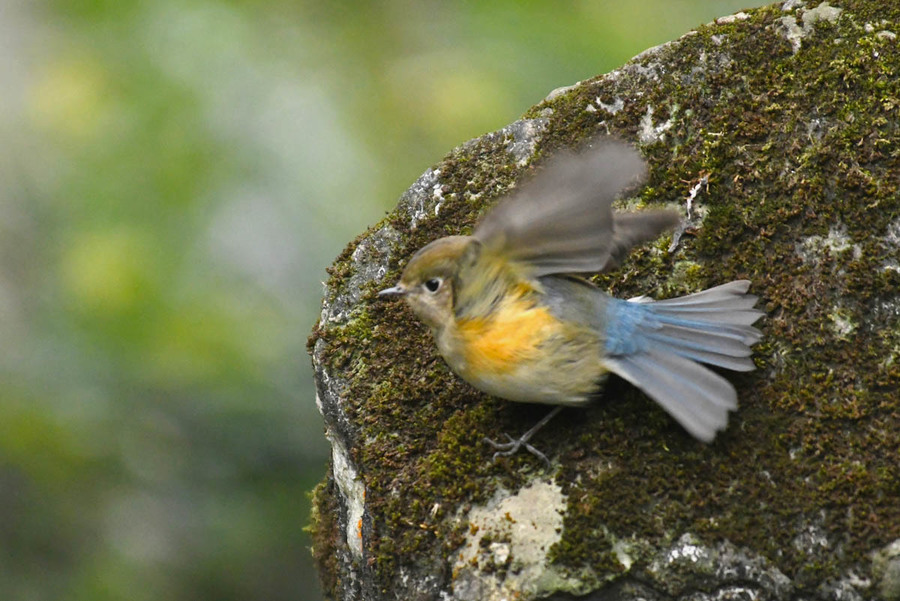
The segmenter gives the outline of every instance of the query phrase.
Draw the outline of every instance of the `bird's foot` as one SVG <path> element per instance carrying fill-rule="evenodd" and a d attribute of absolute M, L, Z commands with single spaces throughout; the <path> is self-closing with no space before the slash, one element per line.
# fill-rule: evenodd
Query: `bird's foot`
<path fill-rule="evenodd" d="M 519 452 L 519 449 L 524 449 L 539 459 L 549 468 L 550 466 L 550 461 L 544 454 L 528 443 L 528 438 L 524 437 L 518 438 L 514 438 L 508 434 L 503 434 L 510 440 L 507 442 L 498 442 L 485 437 L 484 441 L 498 450 L 494 455 L 494 462 L 499 457 L 510 457 Z"/>
<path fill-rule="evenodd" d="M 484 441 L 493 447 L 496 451 L 493 456 L 494 462 L 500 457 L 508 457 L 513 455 L 523 448 L 541 460 L 545 464 L 547 468 L 551 467 L 549 459 L 539 450 L 526 441 L 531 437 L 525 436 L 515 439 L 504 433 L 509 442 L 498 442 L 488 438 L 484 438 Z"/>
<path fill-rule="evenodd" d="M 497 442 L 488 438 L 483 440 L 497 450 L 492 457 L 495 462 L 498 457 L 506 457 L 511 456 L 524 447 L 530 453 L 541 460 L 548 468 L 551 466 L 549 459 L 540 451 L 533 446 L 528 442 L 532 437 L 563 409 L 563 406 L 556 406 L 541 420 L 519 438 L 515 439 L 504 433 L 508 441 L 504 443 Z"/>

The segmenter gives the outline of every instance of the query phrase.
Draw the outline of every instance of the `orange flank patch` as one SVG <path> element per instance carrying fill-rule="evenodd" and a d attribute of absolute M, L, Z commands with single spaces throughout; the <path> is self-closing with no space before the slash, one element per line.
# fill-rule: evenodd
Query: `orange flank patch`
<path fill-rule="evenodd" d="M 457 328 L 463 347 L 463 354 L 469 369 L 475 369 L 495 375 L 503 375 L 532 360 L 540 345 L 555 333 L 559 331 L 560 323 L 545 307 L 536 306 L 530 302 L 517 298 L 505 301 L 487 317 L 481 317 L 461 319 L 457 322 Z"/>

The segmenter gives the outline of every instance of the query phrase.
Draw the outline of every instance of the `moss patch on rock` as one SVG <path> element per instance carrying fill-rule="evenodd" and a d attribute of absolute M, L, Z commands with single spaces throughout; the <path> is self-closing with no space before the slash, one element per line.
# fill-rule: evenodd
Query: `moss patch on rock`
<path fill-rule="evenodd" d="M 809 3 L 785 11 L 780 4 L 747 13 L 746 17 L 705 26 L 671 44 L 642 54 L 617 72 L 584 82 L 532 108 L 523 123 L 540 130 L 533 162 L 561 147 L 575 147 L 602 131 L 638 142 L 651 167 L 647 185 L 639 191 L 641 203 L 651 206 L 686 198 L 691 187 L 706 178 L 696 197 L 699 220 L 669 253 L 666 240 L 637 249 L 621 269 L 595 279 L 614 296 L 675 296 L 739 278 L 750 279 L 767 316 L 760 324 L 766 336 L 756 349 L 757 372 L 727 375 L 739 391 L 741 406 L 727 431 L 709 446 L 694 441 L 648 399 L 624 382 L 611 378 L 598 402 L 587 411 L 567 410 L 534 441 L 554 462 L 554 477 L 569 497 L 562 536 L 550 553 L 557 566 L 582 575 L 587 567 L 601 582 L 617 574 L 648 569 L 651 553 L 636 552 L 627 570 L 612 549 L 614 539 L 633 539 L 664 546 L 688 531 L 710 543 L 726 540 L 759 553 L 792 579 L 797 590 L 810 591 L 853 570 L 865 577 L 871 551 L 900 538 L 900 148 L 900 51 L 900 4 L 851 0 L 834 5 Z M 527 454 L 494 462 L 482 438 L 525 431 L 547 410 L 488 398 L 448 372 L 427 331 L 401 303 L 376 298 L 375 291 L 396 281 L 406 257 L 438 236 L 469 232 L 480 214 L 530 170 L 509 154 L 519 135 L 512 129 L 462 145 L 436 166 L 419 191 L 369 233 L 350 244 L 332 268 L 325 305 L 353 296 L 341 318 L 321 320 L 309 341 L 318 373 L 341 379 L 343 432 L 366 487 L 365 571 L 381 589 L 396 591 L 402 570 L 430 571 L 451 582 L 449 556 L 461 545 L 467 525 L 457 519 L 459 508 L 487 500 L 499 489 L 518 490 L 543 469 Z M 347 286 L 359 269 L 359 247 L 378 234 L 385 269 L 376 277 Z M 316 549 L 328 547 L 333 528 L 317 528 Z M 321 498 L 335 494 L 332 487 L 319 488 L 320 506 L 332 508 Z M 320 569 L 327 575 L 337 565 L 321 560 Z"/>

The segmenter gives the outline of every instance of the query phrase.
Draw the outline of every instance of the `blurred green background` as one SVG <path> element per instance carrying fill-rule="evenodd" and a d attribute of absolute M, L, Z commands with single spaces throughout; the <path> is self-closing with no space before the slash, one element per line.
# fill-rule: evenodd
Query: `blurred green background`
<path fill-rule="evenodd" d="M 321 597 L 307 548 L 308 492 L 325 473 L 328 451 L 316 405 L 305 341 L 318 312 L 325 268 L 348 240 L 378 220 L 417 176 L 455 145 L 511 122 L 552 89 L 613 69 L 636 53 L 753 3 L 749 0 L 542 1 L 516 2 L 210 0 L 1 0 L 0 5 L 0 402 L 0 600 L 315 600 Z"/>

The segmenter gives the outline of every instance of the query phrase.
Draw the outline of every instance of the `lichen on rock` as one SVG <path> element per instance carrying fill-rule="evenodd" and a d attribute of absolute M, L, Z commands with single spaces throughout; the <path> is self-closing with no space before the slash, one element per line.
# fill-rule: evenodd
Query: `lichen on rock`
<path fill-rule="evenodd" d="M 339 458 L 316 494 L 315 546 L 327 593 L 334 599 L 487 599 L 494 594 L 525 599 L 604 598 L 635 598 L 900 599 L 900 565 L 895 548 L 900 536 L 900 88 L 900 5 L 870 0 L 818 2 L 790 0 L 706 25 L 669 44 L 648 50 L 614 72 L 557 91 L 509 127 L 462 145 L 425 173 L 404 195 L 395 211 L 348 247 L 332 266 L 320 320 L 310 340 L 321 412 Z M 739 391 L 740 407 L 727 431 L 709 446 L 694 441 L 648 399 L 622 381 L 611 378 L 600 400 L 588 410 L 567 410 L 533 441 L 554 461 L 549 471 L 527 454 L 494 462 L 483 438 L 524 431 L 546 410 L 486 397 L 448 372 L 425 328 L 401 304 L 378 300 L 375 291 L 394 282 L 409 255 L 438 236 L 469 232 L 478 217 L 544 157 L 604 132 L 638 144 L 651 169 L 635 206 L 671 205 L 691 198 L 695 217 L 671 250 L 667 239 L 636 249 L 624 266 L 595 280 L 616 297 L 675 296 L 739 278 L 749 278 L 765 312 L 763 341 L 755 347 L 756 372 L 727 376 Z M 553 535 L 530 547 L 512 526 L 521 519 L 503 502 L 526 497 L 543 490 L 547 514 L 533 519 L 536 533 Z"/>

